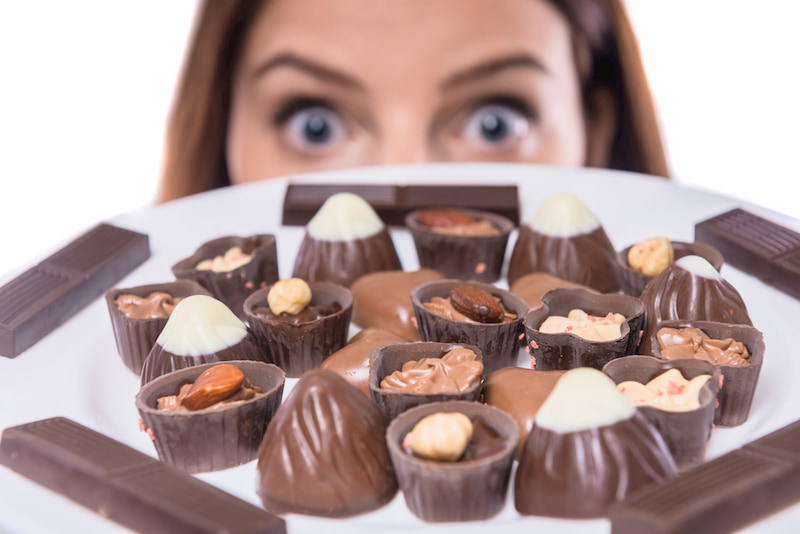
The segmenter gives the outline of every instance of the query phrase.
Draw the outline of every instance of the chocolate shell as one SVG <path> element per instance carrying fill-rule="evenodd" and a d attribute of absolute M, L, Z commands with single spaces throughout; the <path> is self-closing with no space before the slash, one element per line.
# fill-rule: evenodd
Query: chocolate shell
<path fill-rule="evenodd" d="M 530 309 L 534 309 L 542 305 L 541 299 L 543 295 L 552 289 L 564 287 L 578 287 L 586 289 L 591 289 L 589 287 L 562 279 L 545 272 L 534 272 L 518 277 L 508 290 L 517 295 L 527 302 Z"/>
<path fill-rule="evenodd" d="M 718 404 L 715 412 L 714 423 L 721 426 L 738 426 L 747 421 L 763 363 L 765 345 L 763 333 L 754 327 L 747 325 L 734 325 L 710 321 L 688 320 L 675 320 L 657 323 L 653 330 L 653 334 L 650 340 L 654 356 L 661 358 L 661 349 L 657 340 L 658 331 L 662 328 L 683 328 L 692 327 L 700 329 L 713 339 L 726 339 L 731 338 L 744 344 L 750 355 L 750 364 L 745 366 L 718 365 L 723 380 L 717 396 Z"/>
<path fill-rule="evenodd" d="M 353 311 L 352 322 L 362 328 L 376 327 L 390 331 L 411 341 L 415 341 L 420 339 L 410 295 L 414 288 L 426 282 L 445 279 L 444 275 L 431 269 L 421 269 L 417 271 L 407 272 L 397 270 L 374 272 L 359 277 L 351 286 L 353 297 Z"/>
<path fill-rule="evenodd" d="M 118 352 L 125 366 L 137 375 L 140 375 L 146 358 L 167 321 L 167 317 L 147 318 L 132 318 L 121 311 L 115 301 L 119 296 L 129 294 L 144 298 L 154 292 L 164 292 L 175 298 L 198 294 L 209 295 L 208 291 L 196 282 L 188 280 L 180 280 L 173 282 L 146 285 L 126 288 L 115 288 L 105 292 L 105 298 L 109 312 L 112 327 Z"/>
<path fill-rule="evenodd" d="M 420 267 L 441 272 L 448 278 L 471 280 L 492 283 L 500 278 L 509 234 L 516 227 L 510 219 L 494 213 L 478 210 L 448 208 L 448 210 L 468 217 L 476 221 L 486 221 L 499 231 L 496 235 L 465 235 L 439 232 L 418 220 L 419 209 L 411 212 L 405 217 L 405 223 L 413 238 L 419 261 Z"/>
<path fill-rule="evenodd" d="M 358 388 L 369 398 L 370 396 L 369 388 L 370 354 L 372 350 L 394 343 L 400 343 L 412 341 L 386 330 L 378 328 L 367 328 L 354 335 L 346 345 L 327 358 L 320 364 L 320 368 L 327 369 L 337 373 L 350 383 Z"/>
<path fill-rule="evenodd" d="M 642 302 L 634 297 L 618 294 L 603 294 L 580 288 L 558 288 L 550 291 L 542 297 L 542 305 L 526 314 L 524 320 L 525 336 L 535 369 L 540 370 L 567 370 L 579 367 L 591 367 L 599 370 L 607 363 L 616 358 L 636 352 L 644 320 Z M 603 317 L 610 313 L 618 313 L 626 317 L 626 321 L 621 324 L 621 337 L 608 341 L 590 341 L 570 332 L 544 333 L 539 331 L 539 327 L 551 315 L 566 316 L 572 309 L 579 309 L 591 315 Z"/>
<path fill-rule="evenodd" d="M 678 369 L 686 380 L 690 380 L 700 375 L 707 374 L 711 377 L 701 390 L 699 395 L 700 407 L 694 410 L 681 412 L 666 411 L 650 406 L 642 406 L 636 407 L 659 431 L 673 456 L 679 470 L 683 471 L 704 461 L 707 444 L 712 432 L 717 395 L 719 390 L 720 376 L 719 370 L 706 362 L 698 360 L 679 360 L 665 361 L 650 356 L 632 355 L 613 360 L 603 367 L 603 371 L 617 384 L 627 381 L 633 381 L 645 384 L 670 369 Z"/>
<path fill-rule="evenodd" d="M 223 302 L 240 318 L 244 319 L 243 303 L 250 294 L 257 289 L 278 280 L 278 267 L 275 235 L 255 235 L 248 237 L 228 236 L 215 239 L 201 245 L 191 256 L 180 261 L 171 267 L 176 278 L 194 280 L 204 287 L 216 298 Z M 240 247 L 242 252 L 251 256 L 251 261 L 229 272 L 214 272 L 210 270 L 197 270 L 197 266 L 201 261 L 209 260 L 222 255 L 234 246 Z"/>
<path fill-rule="evenodd" d="M 639 354 L 649 355 L 653 354 L 652 337 L 657 323 L 670 320 L 693 320 L 710 321 L 753 326 L 744 301 L 732 284 L 720 276 L 717 270 L 704 259 L 698 256 L 685 256 L 671 265 L 659 275 L 649 282 L 640 297 L 645 306 L 645 321 Z"/>
<path fill-rule="evenodd" d="M 219 364 L 214 363 L 195 366 L 163 375 L 145 384 L 136 395 L 136 406 L 145 428 L 152 438 L 160 460 L 191 473 L 214 471 L 241 465 L 255 459 L 264 434 L 282 399 L 284 384 L 284 373 L 276 366 L 262 362 L 244 361 L 230 361 L 241 369 L 251 384 L 262 389 L 265 393 L 229 406 L 194 411 L 168 412 L 158 410 L 158 398 L 177 394 L 183 384 L 194 382 L 204 371 Z"/>
<path fill-rule="evenodd" d="M 331 370 L 315 369 L 305 373 L 295 385 L 273 419 L 262 442 L 258 455 L 256 489 L 264 507 L 275 514 L 293 513 L 329 517 L 348 517 L 374 510 L 389 502 L 397 492 L 397 482 L 385 440 L 386 424 L 379 410 L 356 388 Z"/>
<path fill-rule="evenodd" d="M 269 307 L 267 299 L 271 286 L 257 290 L 243 304 L 250 328 L 267 360 L 281 367 L 288 377 L 298 378 L 303 372 L 319 366 L 323 360 L 346 345 L 348 336 L 353 302 L 352 295 L 348 289 L 339 285 L 327 282 L 309 282 L 312 294 L 310 306 L 325 306 L 338 305 L 339 310 L 314 321 L 296 323 L 287 321 L 266 319 L 254 313 L 255 308 L 261 306 Z"/>
<path fill-rule="evenodd" d="M 621 291 L 626 294 L 638 297 L 647 285 L 654 277 L 635 270 L 628 264 L 628 255 L 631 248 L 636 245 L 630 245 L 617 254 L 617 261 Z M 692 243 L 676 241 L 671 241 L 675 260 L 691 255 L 696 255 L 704 258 L 718 271 L 722 268 L 724 261 L 722 254 L 716 249 L 708 244 L 697 242 Z"/>
<path fill-rule="evenodd" d="M 508 270 L 508 282 L 510 286 L 523 275 L 533 272 L 546 272 L 563 279 L 593 288 L 603 293 L 616 292 L 619 287 L 616 264 L 616 251 L 600 222 L 576 196 L 563 192 L 545 199 L 534 214 L 529 223 L 522 224 L 510 259 Z"/>
<path fill-rule="evenodd" d="M 425 358 L 440 358 L 450 351 L 457 348 L 465 348 L 475 352 L 477 362 L 482 362 L 482 353 L 477 347 L 465 344 L 426 342 L 414 342 L 410 343 L 398 343 L 387 345 L 372 352 L 369 376 L 370 398 L 389 422 L 407 409 L 424 404 L 456 400 L 477 401 L 480 395 L 482 379 L 480 375 L 465 391 L 412 393 L 382 388 L 380 384 L 383 379 L 395 372 L 401 370 L 404 364 L 421 360 Z"/>
<path fill-rule="evenodd" d="M 176 307 L 147 357 L 143 366 L 141 377 L 142 385 L 161 375 L 182 369 L 208 363 L 237 360 L 266 361 L 253 335 L 241 321 L 221 302 L 207 295 L 193 295 L 183 299 Z"/>
<path fill-rule="evenodd" d="M 505 504 L 511 469 L 519 438 L 518 428 L 512 418 L 500 410 L 477 402 L 451 401 L 428 404 L 408 410 L 392 421 L 386 433 L 386 439 L 402 492 L 407 505 L 411 512 L 425 521 L 436 522 L 477 521 L 488 519 L 498 514 Z M 403 450 L 402 442 L 406 434 L 424 417 L 439 412 L 461 412 L 473 420 L 479 418 L 504 440 L 501 448 L 478 458 L 453 462 L 442 462 L 419 458 Z"/>
<path fill-rule="evenodd" d="M 444 343 L 462 343 L 476 346 L 482 351 L 485 375 L 503 367 L 515 366 L 519 355 L 519 339 L 523 331 L 522 320 L 528 308 L 524 300 L 506 290 L 487 284 L 472 281 L 448 280 L 430 282 L 420 285 L 412 291 L 411 297 L 422 340 Z M 422 303 L 428 302 L 434 297 L 448 297 L 452 289 L 463 285 L 471 285 L 484 290 L 501 299 L 504 307 L 517 315 L 515 320 L 497 323 L 470 323 L 450 319 L 427 309 Z"/>
<path fill-rule="evenodd" d="M 549 395 L 559 378 L 563 375 L 565 371 L 542 371 L 517 367 L 507 367 L 496 370 L 485 378 L 482 394 L 484 403 L 495 407 L 509 414 L 516 421 L 520 432 L 520 440 L 518 455 L 522 452 L 527 436 L 533 425 L 536 412 Z"/>

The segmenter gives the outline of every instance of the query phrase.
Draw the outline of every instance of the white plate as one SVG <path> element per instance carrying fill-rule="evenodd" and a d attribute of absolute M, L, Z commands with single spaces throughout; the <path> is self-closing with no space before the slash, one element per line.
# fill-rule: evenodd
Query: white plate
<path fill-rule="evenodd" d="M 676 240 L 693 241 L 694 223 L 739 205 L 731 199 L 674 185 L 666 181 L 628 173 L 501 164 L 436 165 L 371 168 L 306 175 L 290 179 L 334 183 L 406 183 L 519 184 L 523 219 L 527 219 L 546 196 L 565 191 L 577 194 L 599 218 L 617 249 L 652 236 L 664 235 Z M 54 416 L 66 416 L 156 457 L 150 438 L 138 430 L 138 416 L 133 403 L 139 380 L 124 366 L 117 355 L 105 302 L 99 299 L 15 360 L 0 358 L 0 428 Z M 280 226 L 283 195 L 289 178 L 274 180 L 206 193 L 117 217 L 112 223 L 149 234 L 152 257 L 118 285 L 124 287 L 172 280 L 171 265 L 192 253 L 202 242 L 224 235 L 277 234 L 280 276 L 289 278 L 303 228 Z M 748 306 L 754 325 L 765 333 L 767 352 L 749 420 L 739 427 L 714 429 L 707 456 L 712 458 L 800 418 L 800 388 L 793 386 L 800 378 L 794 352 L 794 326 L 800 314 L 800 302 L 727 265 L 721 273 L 739 290 Z M 519 516 L 510 500 L 504 511 L 489 523 L 427 525 L 409 513 L 400 494 L 383 509 L 349 520 L 326 520 L 288 515 L 289 532 L 354 532 L 397 531 L 483 533 L 487 527 L 501 528 L 506 532 L 608 532 L 609 521 L 568 521 Z M 112 532 L 124 529 L 4 468 L 0 468 L 0 532 L 63 532 L 66 528 L 88 532 Z M 199 477 L 258 505 L 255 490 L 255 462 L 233 469 Z M 800 504 L 751 527 L 751 532 L 789 530 L 800 517 Z M 401 228 L 391 232 L 405 269 L 414 270 L 418 265 L 410 234 Z M 790 226 L 797 222 L 754 206 L 744 206 Z"/>

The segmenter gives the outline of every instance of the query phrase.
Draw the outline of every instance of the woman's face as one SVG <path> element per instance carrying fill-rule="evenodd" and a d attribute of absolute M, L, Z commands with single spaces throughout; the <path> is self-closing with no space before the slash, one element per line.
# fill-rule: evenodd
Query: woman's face
<path fill-rule="evenodd" d="M 579 166 L 586 163 L 587 132 L 570 32 L 566 20 L 544 0 L 271 0 L 255 21 L 235 75 L 227 145 L 227 159 L 232 182 L 241 183 L 292 173 L 366 165 L 450 161 L 507 161 Z"/>

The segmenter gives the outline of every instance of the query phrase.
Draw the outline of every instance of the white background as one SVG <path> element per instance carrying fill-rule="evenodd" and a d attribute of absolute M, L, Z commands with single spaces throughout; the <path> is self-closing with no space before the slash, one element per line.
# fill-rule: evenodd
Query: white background
<path fill-rule="evenodd" d="M 57 246 L 100 220 L 135 209 L 152 201 L 160 169 L 164 127 L 196 4 L 188 0 L 87 0 L 20 2 L 0 0 L 0 280 L 44 257 Z M 741 198 L 799 218 L 796 189 L 800 174 L 800 102 L 800 79 L 796 56 L 800 48 L 800 33 L 794 29 L 800 13 L 800 3 L 789 0 L 627 0 L 659 109 L 676 182 Z"/>

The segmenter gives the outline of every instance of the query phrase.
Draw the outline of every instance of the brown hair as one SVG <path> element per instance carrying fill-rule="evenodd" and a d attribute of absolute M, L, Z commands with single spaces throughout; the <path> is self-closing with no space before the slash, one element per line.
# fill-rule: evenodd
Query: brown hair
<path fill-rule="evenodd" d="M 233 74 L 252 23 L 265 0 L 205 0 L 200 6 L 167 126 L 163 173 L 158 194 L 158 201 L 167 201 L 196 193 L 230 185 L 225 153 Z M 590 105 L 587 95 L 599 87 L 609 88 L 613 94 L 617 112 L 617 127 L 609 162 L 610 168 L 668 177 L 668 168 L 651 93 L 643 67 L 637 41 L 620 0 L 548 0 L 566 17 L 576 40 L 589 51 L 584 80 L 584 105 Z"/>

